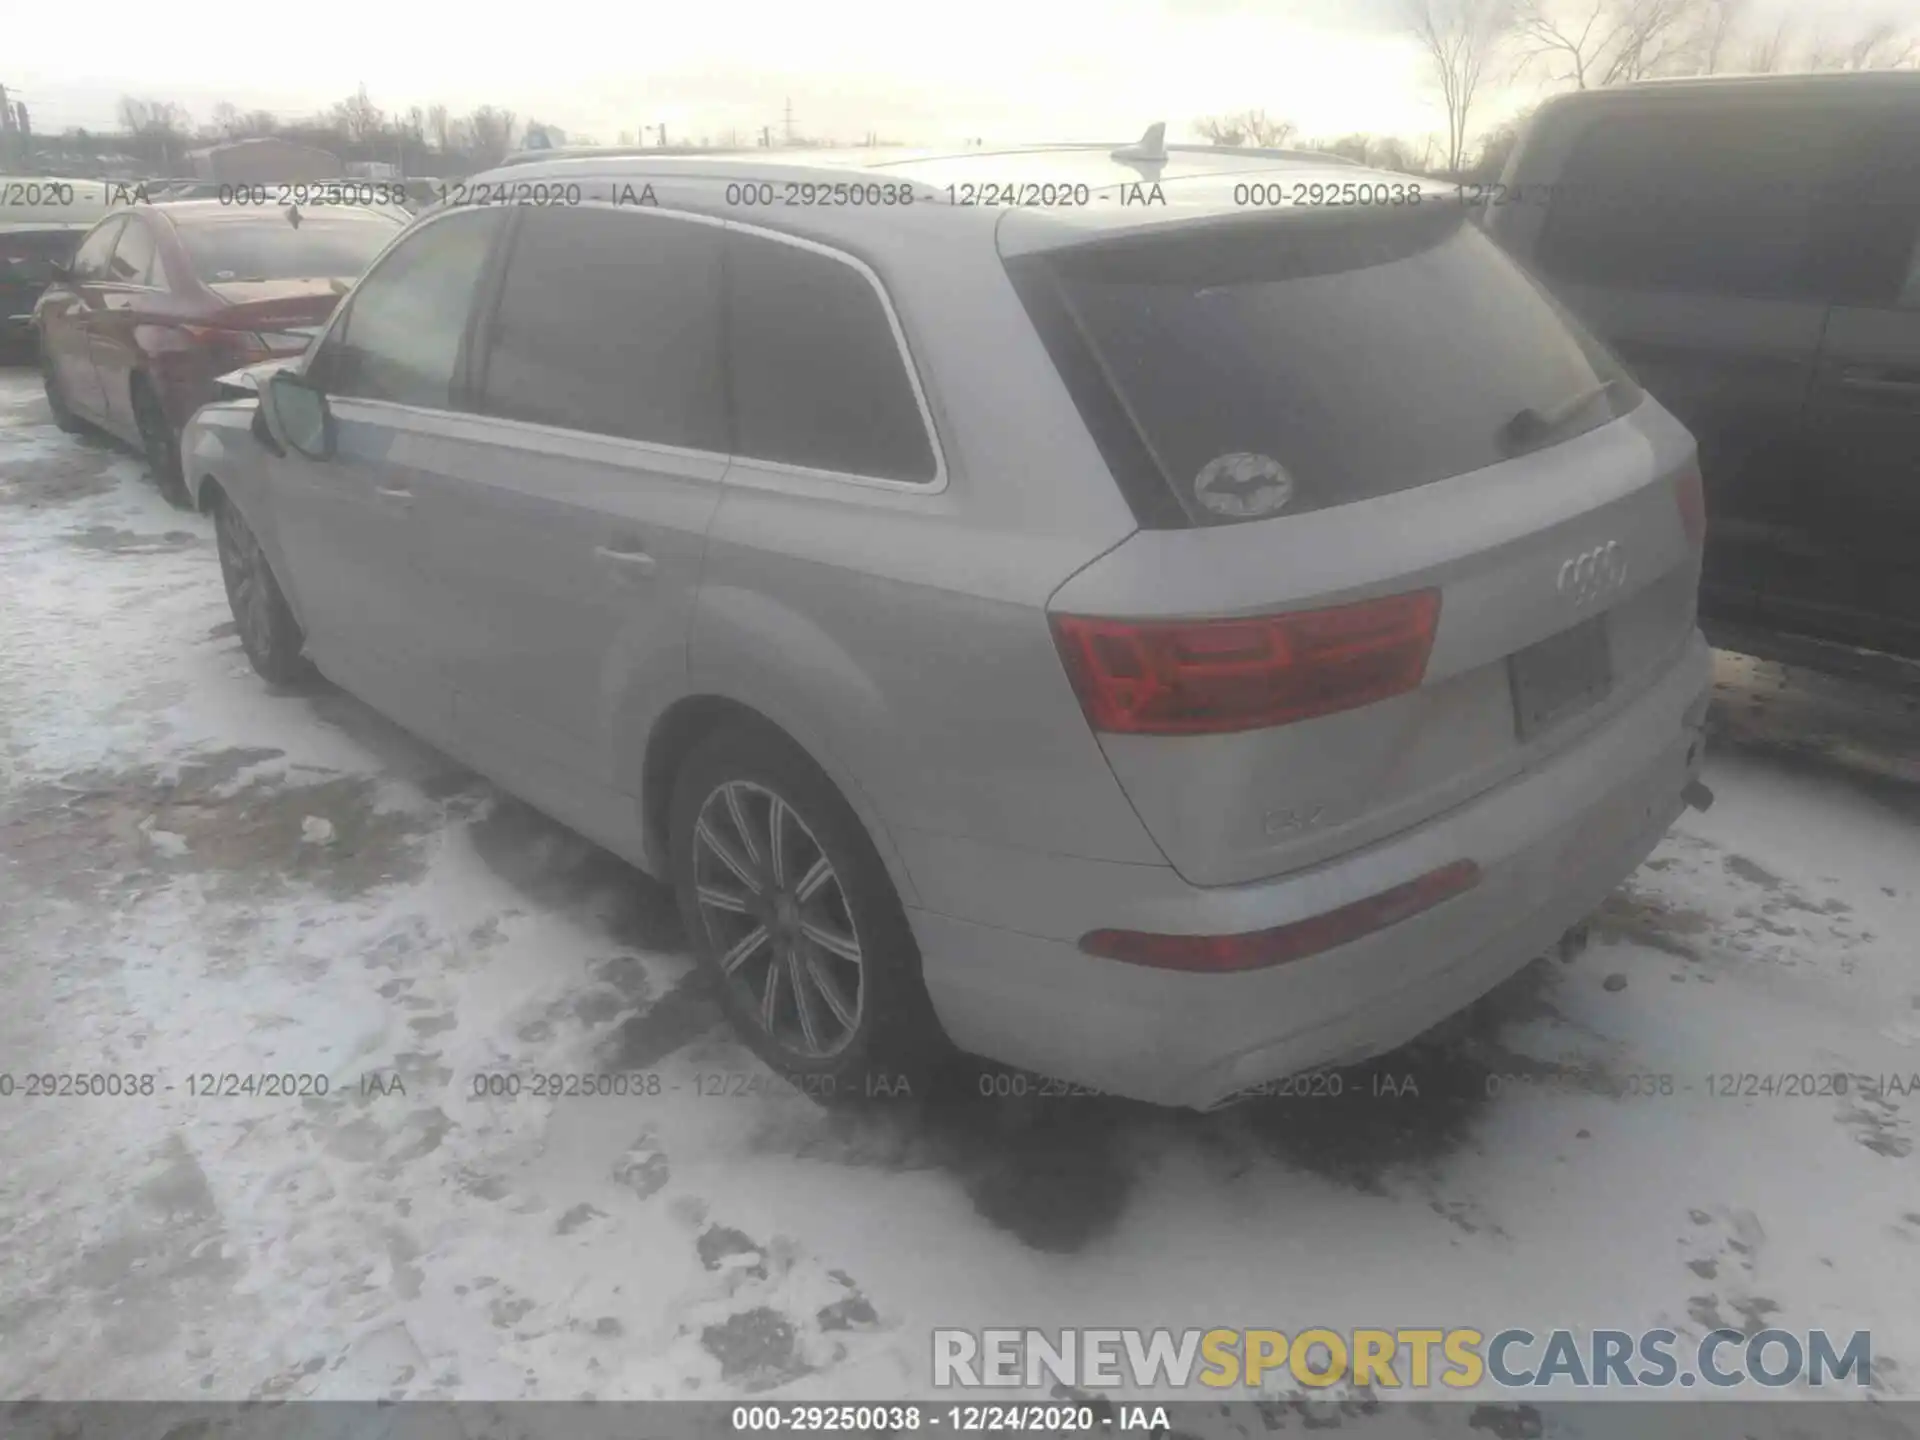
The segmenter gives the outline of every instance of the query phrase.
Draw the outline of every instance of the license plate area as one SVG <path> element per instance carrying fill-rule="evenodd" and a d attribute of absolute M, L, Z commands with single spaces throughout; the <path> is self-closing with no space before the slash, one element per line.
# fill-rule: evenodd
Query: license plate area
<path fill-rule="evenodd" d="M 1612 687 L 1612 672 L 1607 617 L 1604 613 L 1554 635 L 1508 657 L 1517 734 L 1524 742 L 1602 699 Z"/>

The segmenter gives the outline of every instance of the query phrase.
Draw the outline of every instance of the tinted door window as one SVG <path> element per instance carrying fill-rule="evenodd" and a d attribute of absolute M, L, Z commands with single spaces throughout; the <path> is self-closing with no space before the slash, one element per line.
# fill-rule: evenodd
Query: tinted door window
<path fill-rule="evenodd" d="M 1698 111 L 1661 112 L 1600 118 L 1577 143 L 1562 174 L 1536 253 L 1541 270 L 1558 278 L 1607 286 L 1770 298 L 1819 298 L 1824 261 L 1811 243 L 1815 217 L 1830 198 L 1846 136 L 1845 116 L 1828 110 L 1743 107 Z"/>
<path fill-rule="evenodd" d="M 143 286 L 153 283 L 150 277 L 155 258 L 155 245 L 148 227 L 140 221 L 130 219 L 125 223 L 108 267 L 108 277 L 115 283 Z"/>
<path fill-rule="evenodd" d="M 1916 239 L 1915 246 L 1909 260 L 1906 274 L 1896 300 L 1897 304 L 1902 308 L 1920 309 L 1920 239 Z"/>
<path fill-rule="evenodd" d="M 1868 111 L 1850 120 L 1835 171 L 1816 218 L 1813 245 L 1824 298 L 1853 306 L 1880 307 L 1901 303 L 1920 240 L 1920 112 L 1898 113 Z"/>
<path fill-rule="evenodd" d="M 507 418 L 686 448 L 723 452 L 727 449 L 720 342 L 720 228 L 611 209 L 535 208 L 526 211 L 512 245 L 489 337 L 479 395 L 480 410 Z"/>
<path fill-rule="evenodd" d="M 898 341 L 876 288 L 864 274 L 834 257 L 758 236 L 732 232 L 727 235 L 729 278 L 729 347 L 735 423 L 734 452 L 740 456 L 874 478 L 928 483 L 936 477 L 935 456 Z"/>
<path fill-rule="evenodd" d="M 76 280 L 90 282 L 105 279 L 109 260 L 121 230 L 127 222 L 122 216 L 107 221 L 89 235 L 76 252 L 72 265 L 72 274 Z"/>
<path fill-rule="evenodd" d="M 491 242 L 507 212 L 490 208 L 456 212 L 427 224 L 396 247 L 354 292 L 347 311 L 324 339 L 312 362 L 312 376 L 331 393 L 434 409 L 456 409 L 457 371 L 473 300 Z"/>

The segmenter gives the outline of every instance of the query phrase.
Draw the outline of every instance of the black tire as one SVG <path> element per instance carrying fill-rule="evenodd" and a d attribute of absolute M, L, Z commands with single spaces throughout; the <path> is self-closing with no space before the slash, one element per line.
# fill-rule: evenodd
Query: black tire
<path fill-rule="evenodd" d="M 271 683 L 294 686 L 309 679 L 314 672 L 304 655 L 304 635 L 285 598 L 259 541 L 236 508 L 222 496 L 214 500 L 213 511 L 221 569 L 238 633 L 253 669 Z"/>
<path fill-rule="evenodd" d="M 830 780 L 800 748 L 769 725 L 735 721 L 698 744 L 679 769 L 672 798 L 668 835 L 677 900 L 694 954 L 711 976 L 722 1006 L 749 1048 L 808 1095 L 827 1102 L 923 1095 L 952 1054 L 924 990 L 918 948 L 890 878 L 862 823 Z M 715 827 L 731 847 L 742 832 L 725 800 L 729 792 L 737 799 L 757 849 L 733 858 L 748 862 L 767 891 L 752 895 L 709 842 Z M 776 884 L 769 861 L 772 805 L 761 806 L 755 791 L 785 807 L 785 873 Z M 756 924 L 770 936 L 727 973 L 722 945 L 744 943 Z M 810 938 L 816 933 L 856 942 L 858 967 Z M 828 1026 L 847 1035 L 829 1054 L 809 1051 L 808 1037 Z M 794 900 L 820 858 L 829 865 L 830 878 L 804 900 Z M 858 970 L 858 1019 L 845 1028 L 846 980 Z M 738 913 L 701 899 L 719 888 L 753 908 Z M 803 1025 L 796 975 L 811 997 L 815 1028 L 800 1035 Z M 769 984 L 775 988 L 776 1023 L 770 1030 L 752 996 L 765 1000 Z M 703 814 L 715 822 L 705 837 L 697 831 Z M 821 976 L 833 985 L 839 1008 L 829 999 Z M 783 920 L 777 896 L 790 902 Z M 769 978 L 784 966 L 783 981 Z"/>
<path fill-rule="evenodd" d="M 144 454 L 160 492 L 175 508 L 192 509 L 192 504 L 183 472 L 178 436 L 151 387 L 141 376 L 135 376 L 131 385 L 131 400 Z"/>
<path fill-rule="evenodd" d="M 45 393 L 54 423 L 62 431 L 71 434 L 83 433 L 87 427 L 69 407 L 50 359 L 43 350 L 39 358 Z"/>

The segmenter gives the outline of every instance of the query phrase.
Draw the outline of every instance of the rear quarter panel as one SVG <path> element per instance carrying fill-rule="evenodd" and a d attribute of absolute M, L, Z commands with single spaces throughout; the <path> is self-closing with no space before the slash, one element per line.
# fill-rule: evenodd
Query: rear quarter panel
<path fill-rule="evenodd" d="M 1045 619 L 1046 598 L 1065 578 L 1130 535 L 1136 525 L 1032 329 L 991 246 L 990 228 L 929 214 L 900 249 L 865 253 L 895 305 L 933 414 L 947 473 L 943 489 L 892 489 L 778 472 L 735 459 L 711 530 L 691 646 L 691 688 L 737 699 L 776 719 L 867 800 L 870 824 L 966 836 L 1041 851 L 1152 864 L 1165 863 L 1119 790 L 1069 686 Z"/>

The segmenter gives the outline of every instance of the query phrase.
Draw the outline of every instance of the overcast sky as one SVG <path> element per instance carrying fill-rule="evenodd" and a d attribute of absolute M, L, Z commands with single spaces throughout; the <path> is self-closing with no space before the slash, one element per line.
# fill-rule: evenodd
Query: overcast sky
<path fill-rule="evenodd" d="M 203 33 L 187 12 L 116 0 L 89 7 L 83 27 L 62 5 L 12 0 L 0 80 L 28 101 L 36 131 L 112 127 L 121 94 L 178 102 L 200 123 L 220 100 L 289 117 L 323 109 L 364 83 L 374 103 L 391 112 L 442 102 L 457 114 L 489 102 L 603 141 L 665 121 L 671 139 L 780 126 L 790 99 L 796 132 L 856 141 L 869 130 L 906 144 L 1130 137 L 1163 118 L 1173 138 L 1192 138 L 1196 118 L 1254 106 L 1297 123 L 1303 136 L 1329 138 L 1356 131 L 1419 137 L 1444 127 L 1422 58 L 1403 32 L 1401 0 L 972 0 L 966 5 L 890 0 L 733 0 L 723 5 L 577 1 L 562 7 L 473 7 L 466 25 L 447 7 L 366 0 L 205 10 L 214 23 Z M 1819 23 L 1844 32 L 1877 16 L 1920 19 L 1920 0 L 1818 0 Z M 1492 121 L 1528 97 L 1526 90 L 1489 94 L 1482 119 Z M 1753 0 L 1761 23 L 1792 0 Z"/>

